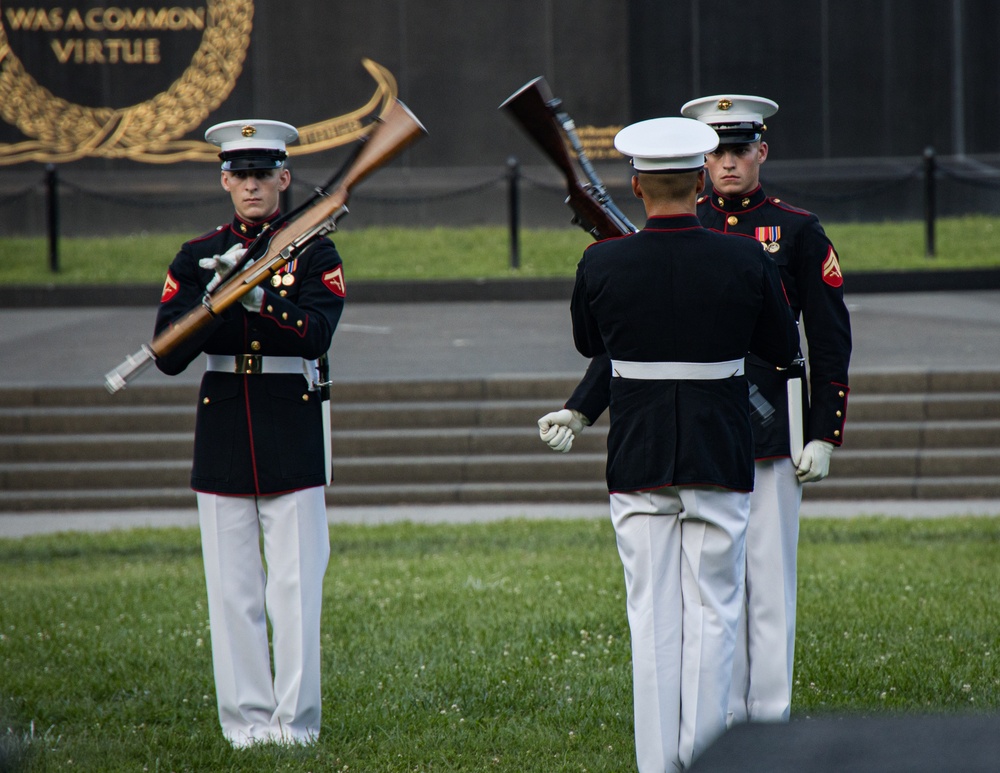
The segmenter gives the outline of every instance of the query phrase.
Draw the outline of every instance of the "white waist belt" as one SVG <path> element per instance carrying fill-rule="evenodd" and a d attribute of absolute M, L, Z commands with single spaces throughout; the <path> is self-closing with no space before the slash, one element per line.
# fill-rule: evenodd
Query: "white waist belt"
<path fill-rule="evenodd" d="M 256 355 L 229 355 L 207 354 L 206 370 L 231 373 L 252 374 L 293 374 L 302 375 L 310 380 L 315 368 L 315 361 L 305 360 L 299 357 L 270 356 Z"/>
<path fill-rule="evenodd" d="M 744 374 L 744 357 L 734 360 L 719 362 L 648 362 L 612 360 L 613 376 L 629 379 L 646 380 L 716 380 L 725 379 Z"/>

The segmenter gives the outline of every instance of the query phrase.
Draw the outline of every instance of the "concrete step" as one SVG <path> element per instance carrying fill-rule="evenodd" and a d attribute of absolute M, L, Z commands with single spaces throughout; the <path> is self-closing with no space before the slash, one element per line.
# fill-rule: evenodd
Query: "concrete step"
<path fill-rule="evenodd" d="M 580 374 L 551 377 L 543 375 L 501 376 L 482 378 L 404 380 L 388 382 L 338 381 L 334 386 L 335 400 L 342 402 L 383 402 L 465 399 L 553 399 L 561 405 L 576 386 Z M 48 386 L 0 387 L 0 408 L 19 406 L 60 406 L 193 405 L 198 388 L 190 384 L 147 384 L 141 382 L 113 395 L 108 394 L 101 384 L 90 386 L 56 387 Z M 912 371 L 856 372 L 851 374 L 851 402 L 865 395 L 911 395 L 970 392 L 1000 393 L 1000 369 L 977 371 Z"/>
<path fill-rule="evenodd" d="M 484 483 L 456 483 L 452 482 L 430 485 L 395 485 L 363 486 L 335 484 L 328 489 L 327 502 L 333 506 L 404 506 L 410 504 L 434 505 L 440 504 L 541 503 L 589 503 L 608 504 L 608 492 L 602 476 L 597 480 L 570 482 L 556 482 L 548 481 L 537 483 L 519 481 Z"/>
<path fill-rule="evenodd" d="M 1000 393 L 979 392 L 927 394 L 856 394 L 852 391 L 848 405 L 849 422 L 884 421 L 996 420 L 1000 418 Z"/>
<path fill-rule="evenodd" d="M 149 385 L 133 388 L 111 395 L 99 385 L 60 387 L 46 386 L 0 387 L 0 409 L 23 407 L 112 407 L 150 405 L 192 405 L 197 397 L 197 387 L 189 384 Z"/>
<path fill-rule="evenodd" d="M 367 382 L 337 381 L 333 387 L 335 402 L 375 402 L 381 404 L 395 402 L 418 402 L 423 401 L 537 399 L 555 400 L 561 405 L 578 382 L 575 378 L 526 375 L 459 379 L 432 379 Z M 194 406 L 199 387 L 189 384 L 163 385 L 146 385 L 140 384 L 111 395 L 101 385 L 61 387 L 46 386 L 0 387 L 0 408 L 21 407 L 118 407 L 164 405 Z"/>
<path fill-rule="evenodd" d="M 842 448 L 834 453 L 830 465 L 830 476 L 837 478 L 872 478 L 910 476 L 930 477 L 959 476 L 963 477 L 992 476 L 1000 473 L 1000 445 L 992 448 L 964 449 L 901 449 L 885 451 L 855 451 Z"/>
<path fill-rule="evenodd" d="M 397 456 L 551 453 L 539 439 L 533 425 L 512 428 L 490 427 L 474 427 L 332 431 L 332 447 L 338 456 L 346 458 Z M 98 461 L 153 459 L 192 459 L 193 432 L 173 433 L 134 433 L 127 435 L 113 433 L 64 435 L 21 435 L 5 437 L 0 445 L 0 462 L 62 462 L 83 459 Z M 586 437 L 581 437 L 575 448 L 603 452 L 606 445 L 606 432 L 596 428 Z"/>
<path fill-rule="evenodd" d="M 332 447 L 337 456 L 349 459 L 388 456 L 466 455 L 552 453 L 539 439 L 537 432 L 531 425 L 512 428 L 487 427 L 359 430 L 332 432 Z M 66 462 L 81 459 L 96 461 L 156 459 L 192 459 L 193 432 L 174 433 L 135 433 L 131 434 L 23 435 L 4 437 L 0 449 L 0 462 Z M 606 445 L 606 432 L 596 428 L 588 436 L 580 438 L 574 450 L 588 449 L 595 453 L 603 452 Z"/>
<path fill-rule="evenodd" d="M 819 482 L 803 486 L 803 499 L 810 501 L 835 500 L 924 499 L 1000 499 L 1000 476 L 984 477 L 909 477 L 847 478 L 830 477 Z"/>
<path fill-rule="evenodd" d="M 193 432 L 176 432 L 172 433 L 139 433 L 59 434 L 0 436 L 0 463 L 17 462 L 23 463 L 70 462 L 82 459 L 93 461 L 137 460 L 191 460 L 193 445 Z"/>
<path fill-rule="evenodd" d="M 886 421 L 856 422 L 852 420 L 848 422 L 844 450 L 852 450 L 919 448 L 972 448 L 991 447 L 1000 444 L 1000 420 L 905 421 L 890 422 Z"/>
<path fill-rule="evenodd" d="M 539 399 L 554 400 L 561 405 L 576 386 L 578 376 L 523 375 L 480 378 L 403 380 L 389 382 L 337 381 L 333 388 L 337 402 L 406 402 L 463 399 L 472 400 Z M 90 386 L 0 386 L 0 408 L 57 406 L 70 407 L 97 406 L 105 407 L 147 405 L 194 405 L 198 387 L 190 384 L 147 384 L 139 383 L 113 395 L 108 394 L 101 384 Z M 918 395 L 952 393 L 1000 393 L 1000 369 L 979 371 L 922 371 L 856 372 L 851 375 L 851 402 L 867 395 Z"/>
<path fill-rule="evenodd" d="M 603 480 L 606 454 L 575 450 L 568 454 L 552 454 L 542 447 L 542 452 L 525 454 L 468 454 L 350 457 L 334 457 L 335 486 L 367 486 L 378 489 L 386 485 L 405 485 L 490 484 L 507 482 L 572 484 Z M 0 463 L 0 490 L 13 493 L 40 490 L 67 490 L 163 488 L 187 486 L 190 473 L 190 460 L 185 456 L 177 459 L 121 459 L 110 461 L 14 462 Z M 831 479 L 856 487 L 872 488 L 884 479 L 896 480 L 961 478 L 970 481 L 993 478 L 1000 469 L 1000 449 L 960 449 L 956 450 L 854 452 L 840 449 L 831 461 Z"/>
<path fill-rule="evenodd" d="M 537 439 L 537 417 L 560 406 L 575 385 L 576 378 L 523 377 L 378 383 L 336 384 L 333 441 L 336 481 L 328 491 L 329 502 L 347 505 L 386 505 L 476 502 L 605 502 L 606 416 L 576 439 L 571 454 L 554 454 Z M 190 385 L 131 387 L 113 397 L 101 388 L 0 388 L 0 511 L 194 506 L 194 496 L 188 488 L 197 389 Z M 807 499 L 950 498 L 992 498 L 1000 495 L 1000 371 L 979 373 L 863 373 L 853 379 L 846 447 L 834 453 L 831 478 L 803 489 Z"/>
<path fill-rule="evenodd" d="M 381 484 L 377 486 L 333 484 L 327 491 L 326 500 L 331 507 L 428 505 L 447 504 L 530 503 L 607 504 L 607 491 L 602 479 L 567 483 L 550 481 L 539 483 L 513 482 L 483 483 L 451 483 L 428 485 Z M 195 494 L 186 486 L 161 488 L 0 491 L 0 512 L 85 511 L 196 508 Z M 985 478 L 889 478 L 868 479 L 864 482 L 831 478 L 804 487 L 804 500 L 811 502 L 846 500 L 877 500 L 1000 499 L 1000 476 Z"/>
<path fill-rule="evenodd" d="M 539 417 L 556 407 L 551 401 L 510 399 L 475 401 L 465 400 L 403 403 L 382 403 L 372 402 L 334 403 L 331 407 L 332 425 L 340 430 L 372 430 L 381 429 L 533 426 Z M 195 423 L 195 409 L 193 404 L 187 405 L 95 407 L 37 407 L 0 409 L 0 424 L 3 434 L 89 434 L 145 432 L 170 432 L 193 431 Z"/>
<path fill-rule="evenodd" d="M 373 399 L 369 392 L 365 401 L 349 401 L 339 394 L 332 406 L 333 426 L 339 430 L 362 430 L 400 428 L 515 426 L 530 426 L 543 414 L 562 405 L 553 396 L 524 396 L 529 384 L 517 382 L 505 389 L 498 383 L 487 385 L 475 381 L 467 387 L 476 386 L 484 396 L 478 399 L 468 399 L 468 389 L 443 389 L 460 395 L 450 400 L 440 394 L 436 400 L 404 399 L 422 395 L 427 386 L 407 392 L 395 391 L 383 401 Z M 194 392 L 189 389 L 184 402 L 155 402 L 148 393 L 138 401 L 109 403 L 110 395 L 101 402 L 64 403 L 67 397 L 58 390 L 30 392 L 31 404 L 12 402 L 10 392 L 19 390 L 0 390 L 7 398 L 0 401 L 0 432 L 7 435 L 28 434 L 97 434 L 111 432 L 179 432 L 192 430 L 194 425 Z M 851 394 L 849 432 L 856 425 L 877 422 L 883 423 L 965 421 L 1000 421 L 1000 392 L 949 392 L 937 394 Z"/>
<path fill-rule="evenodd" d="M 3 434 L 22 435 L 84 434 L 193 431 L 195 414 L 192 406 L 170 405 L 111 407 L 70 407 L 54 406 L 19 408 L 0 408 L 0 425 Z"/>
<path fill-rule="evenodd" d="M 1000 422 L 1000 396 L 947 396 L 934 400 L 922 399 L 918 404 L 904 396 L 853 405 L 848 430 L 848 444 L 853 447 L 895 447 L 917 443 L 923 446 L 959 444 L 977 446 L 992 442 Z M 538 418 L 555 406 L 540 400 L 514 400 L 506 401 L 482 401 L 336 404 L 331 412 L 334 430 L 346 439 L 411 430 L 442 431 L 454 435 L 468 429 L 533 430 Z M 41 438 L 61 435 L 98 438 L 114 434 L 141 437 L 145 435 L 173 435 L 193 432 L 195 408 L 191 406 L 133 406 L 111 410 L 98 408 L 35 407 L 0 409 L 0 435 L 7 442 L 23 442 L 22 437 Z M 581 440 L 607 424 L 606 413 L 594 428 L 582 434 Z"/>
<path fill-rule="evenodd" d="M 333 450 L 340 457 L 406 456 L 481 454 L 541 454 L 552 453 L 539 441 L 534 422 L 503 427 L 442 427 L 334 430 L 332 434 Z M 82 459 L 97 461 L 155 459 L 190 459 L 193 441 L 193 430 L 174 432 L 109 432 L 86 434 L 34 434 L 0 435 L 0 462 L 55 462 Z M 963 449 L 990 448 L 1000 445 L 1000 420 L 959 421 L 886 422 L 849 423 L 847 444 L 833 457 L 838 460 L 864 452 L 884 450 Z M 602 453 L 606 450 L 607 421 L 603 418 L 596 426 L 589 428 L 575 440 L 572 453 Z"/>
<path fill-rule="evenodd" d="M 196 495 L 188 486 L 165 488 L 144 488 L 136 489 L 46 490 L 16 491 L 0 490 L 0 512 L 87 511 L 143 509 L 180 509 L 196 507 Z"/>
<path fill-rule="evenodd" d="M 190 460 L 147 460 L 134 461 L 91 462 L 78 460 L 70 462 L 32 463 L 10 463 L 0 464 L 0 491 L 9 492 L 54 491 L 72 489 L 93 489 L 164 488 L 187 485 L 190 479 Z"/>
<path fill-rule="evenodd" d="M 1000 369 L 973 371 L 967 370 L 945 371 L 886 371 L 852 372 L 850 376 L 851 388 L 851 400 L 857 395 L 870 394 L 928 394 L 954 392 L 1000 392 Z"/>
<path fill-rule="evenodd" d="M 556 480 L 562 482 L 604 480 L 605 454 L 539 454 L 471 456 L 372 457 L 360 459 L 334 457 L 333 464 L 336 484 L 380 486 L 385 483 L 403 484 L 490 483 L 508 481 L 544 482 Z M 19 491 L 73 489 L 159 488 L 188 485 L 191 464 L 189 459 L 171 460 L 136 460 L 6 463 L 0 464 L 0 490 L 12 492 Z"/>
<path fill-rule="evenodd" d="M 340 403 L 332 405 L 331 424 L 339 430 L 414 429 L 420 428 L 515 427 L 535 426 L 539 416 L 553 409 L 549 401 L 512 399 L 504 401 L 485 400 L 475 401 L 394 403 L 385 404 L 373 403 Z"/>

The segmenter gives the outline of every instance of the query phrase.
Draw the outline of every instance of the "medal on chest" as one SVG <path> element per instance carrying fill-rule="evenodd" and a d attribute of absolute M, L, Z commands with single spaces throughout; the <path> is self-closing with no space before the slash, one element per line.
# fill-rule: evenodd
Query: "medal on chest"
<path fill-rule="evenodd" d="M 278 272 L 271 277 L 271 285 L 276 288 L 283 287 L 289 287 L 294 284 L 296 280 L 294 274 L 297 264 L 297 258 L 281 268 Z"/>
<path fill-rule="evenodd" d="M 777 226 L 756 227 L 755 232 L 756 238 L 764 247 L 769 253 L 776 253 L 780 248 L 779 242 L 781 234 L 781 228 Z"/>

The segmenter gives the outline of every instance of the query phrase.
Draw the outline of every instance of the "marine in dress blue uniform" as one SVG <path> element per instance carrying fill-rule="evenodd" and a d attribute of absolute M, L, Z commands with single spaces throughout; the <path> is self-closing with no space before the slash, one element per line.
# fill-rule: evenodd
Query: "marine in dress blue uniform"
<path fill-rule="evenodd" d="M 744 575 L 744 539 L 754 473 L 748 392 L 743 363 L 748 349 L 776 365 L 789 366 L 796 352 L 796 333 L 776 268 L 759 244 L 749 239 L 718 234 L 701 226 L 695 214 L 695 197 L 704 185 L 704 154 L 717 146 L 717 134 L 703 123 L 683 118 L 664 118 L 632 124 L 616 135 L 615 146 L 634 163 L 633 192 L 644 201 L 648 220 L 637 234 L 595 243 L 586 250 L 578 266 L 571 307 L 576 348 L 587 357 L 607 355 L 611 364 L 607 481 L 617 542 L 625 573 L 632 651 L 636 753 L 640 773 L 682 770 L 724 730 Z"/>
<path fill-rule="evenodd" d="M 318 384 L 346 296 L 342 261 L 332 242 L 323 238 L 305 249 L 280 273 L 251 292 L 170 353 L 156 360 L 163 373 L 179 374 L 204 352 L 207 365 L 199 390 L 191 486 L 197 493 L 208 596 L 214 672 L 220 721 L 224 735 L 236 747 L 265 742 L 304 743 L 317 739 L 320 727 L 320 616 L 323 578 L 330 553 L 324 488 L 333 474 L 325 450 L 330 432 L 323 405 L 328 389 Z M 157 333 L 200 303 L 204 293 L 236 262 L 262 230 L 279 228 L 278 196 L 290 182 L 286 145 L 298 137 L 295 127 L 276 121 L 248 120 L 223 123 L 208 129 L 205 139 L 220 146 L 223 187 L 231 194 L 236 212 L 232 221 L 184 244 L 169 267 L 156 320 Z M 266 620 L 272 622 L 273 673 Z"/>
<path fill-rule="evenodd" d="M 845 305 L 839 257 L 815 215 L 766 195 L 759 183 L 759 168 L 767 156 L 764 121 L 778 110 L 776 102 L 748 95 L 717 95 L 693 100 L 682 107 L 682 113 L 714 127 L 719 135 L 719 147 L 707 156 L 714 189 L 698 199 L 698 216 L 703 225 L 719 232 L 749 236 L 762 244 L 777 265 L 796 321 L 803 320 L 808 343 L 808 379 L 802 361 L 790 368 L 776 368 L 750 353 L 747 359 L 747 376 L 776 409 L 770 425 L 754 424 L 756 478 L 747 537 L 747 598 L 736 659 L 729 721 L 787 721 L 791 704 L 797 579 L 796 562 L 801 485 L 827 476 L 831 451 L 842 443 L 847 406 L 851 335 L 849 314 Z M 608 361 L 596 357 L 563 410 L 541 418 L 542 438 L 559 451 L 570 449 L 574 435 L 598 418 L 607 405 L 610 379 Z"/>

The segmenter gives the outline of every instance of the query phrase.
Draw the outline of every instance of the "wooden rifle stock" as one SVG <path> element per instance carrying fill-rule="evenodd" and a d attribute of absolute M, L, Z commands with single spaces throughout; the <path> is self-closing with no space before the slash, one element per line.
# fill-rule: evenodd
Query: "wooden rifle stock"
<path fill-rule="evenodd" d="M 275 274 L 311 242 L 336 229 L 337 219 L 347 212 L 346 204 L 353 188 L 372 173 L 395 157 L 427 131 L 422 124 L 402 102 L 395 100 L 364 140 L 363 146 L 333 191 L 318 197 L 314 203 L 285 225 L 272 236 L 264 253 L 251 264 L 227 279 L 216 289 L 204 297 L 201 304 L 182 316 L 105 376 L 105 385 L 110 393 L 117 392 L 158 358 L 166 354 L 207 324 L 220 313 L 240 300 L 244 294 Z"/>
<path fill-rule="evenodd" d="M 544 77 L 538 77 L 527 83 L 501 104 L 500 108 L 510 113 L 532 139 L 557 167 L 565 179 L 567 190 L 567 202 L 574 214 L 574 222 L 597 239 L 609 238 L 633 232 L 628 226 L 606 209 L 589 190 L 588 186 L 579 180 L 568 149 L 566 136 L 556 116 L 556 108 L 560 103 L 553 95 Z"/>

